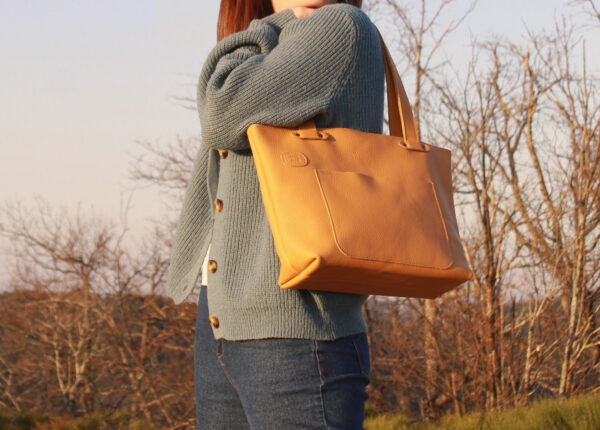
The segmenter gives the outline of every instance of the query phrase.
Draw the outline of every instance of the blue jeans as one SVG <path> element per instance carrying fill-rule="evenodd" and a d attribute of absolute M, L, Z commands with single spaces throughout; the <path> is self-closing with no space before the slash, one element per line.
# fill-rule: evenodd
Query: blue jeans
<path fill-rule="evenodd" d="M 239 341 L 215 340 L 208 319 L 206 287 L 202 285 L 199 300 L 194 351 L 194 375 L 195 385 L 197 429 L 226 430 L 250 429 L 363 429 L 364 403 L 368 396 L 365 389 L 369 382 L 370 365 L 368 344 L 365 332 L 328 341 L 305 339 L 274 338 Z"/>

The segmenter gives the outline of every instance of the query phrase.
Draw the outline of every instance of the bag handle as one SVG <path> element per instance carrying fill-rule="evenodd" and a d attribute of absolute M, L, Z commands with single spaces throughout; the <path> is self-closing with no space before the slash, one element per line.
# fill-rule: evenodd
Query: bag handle
<path fill-rule="evenodd" d="M 417 130 L 410 103 L 395 65 L 393 61 L 382 36 L 378 29 L 376 28 L 379 36 L 384 63 L 386 77 L 389 123 L 390 135 L 404 138 L 404 143 L 407 148 L 413 150 L 421 151 L 428 150 L 426 146 L 420 143 L 418 137 Z"/>
<path fill-rule="evenodd" d="M 384 64 L 386 79 L 390 135 L 403 138 L 401 145 L 410 150 L 425 152 L 429 150 L 429 146 L 420 142 L 418 138 L 417 130 L 410 103 L 395 65 L 379 30 L 375 27 L 379 36 Z M 313 118 L 310 118 L 298 126 L 298 131 L 294 132 L 295 136 L 305 139 L 327 139 L 326 133 L 317 131 Z"/>

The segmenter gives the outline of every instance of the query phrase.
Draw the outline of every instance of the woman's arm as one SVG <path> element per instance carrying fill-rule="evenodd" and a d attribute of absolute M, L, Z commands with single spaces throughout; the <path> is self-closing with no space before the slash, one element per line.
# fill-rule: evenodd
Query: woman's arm
<path fill-rule="evenodd" d="M 245 130 L 254 123 L 278 126 L 294 126 L 319 113 L 325 111 L 343 85 L 352 68 L 361 24 L 365 22 L 364 12 L 354 6 L 338 4 L 321 7 L 306 18 L 295 19 L 292 11 L 288 9 L 260 20 L 253 20 L 247 30 L 227 36 L 210 53 L 201 72 L 198 87 L 198 107 L 202 129 L 203 142 L 215 149 L 243 150 L 249 148 Z"/>

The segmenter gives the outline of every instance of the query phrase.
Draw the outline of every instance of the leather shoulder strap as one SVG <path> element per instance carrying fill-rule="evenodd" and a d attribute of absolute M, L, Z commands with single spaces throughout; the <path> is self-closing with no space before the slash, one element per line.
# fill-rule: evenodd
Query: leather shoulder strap
<path fill-rule="evenodd" d="M 410 103 L 397 70 L 381 34 L 377 28 L 379 36 L 384 63 L 386 78 L 388 105 L 388 109 L 390 128 L 390 135 L 404 138 L 405 143 L 409 149 L 422 150 L 422 146 L 419 140 L 416 126 Z"/>

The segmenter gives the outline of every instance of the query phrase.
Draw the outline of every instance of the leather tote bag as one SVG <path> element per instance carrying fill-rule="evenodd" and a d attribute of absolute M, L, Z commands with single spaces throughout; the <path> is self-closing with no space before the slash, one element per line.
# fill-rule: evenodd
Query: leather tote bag
<path fill-rule="evenodd" d="M 386 74 L 390 135 L 369 133 L 347 128 L 317 128 L 311 118 L 297 128 L 283 128 L 253 124 L 247 130 L 266 214 L 268 218 L 281 266 L 278 282 L 280 287 L 348 293 L 427 298 L 434 298 L 470 279 L 472 274 L 465 256 L 459 233 L 453 200 L 450 151 L 419 141 L 412 110 L 398 73 L 385 44 L 380 35 Z"/>

